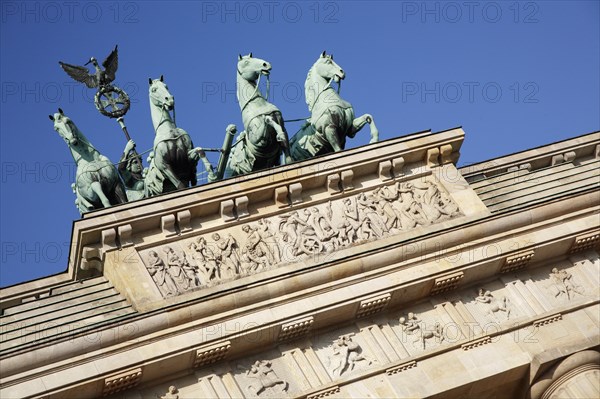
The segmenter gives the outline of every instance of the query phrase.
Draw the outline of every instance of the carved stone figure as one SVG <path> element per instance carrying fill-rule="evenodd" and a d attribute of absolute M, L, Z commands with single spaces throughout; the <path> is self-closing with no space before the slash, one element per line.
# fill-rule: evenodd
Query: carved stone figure
<path fill-rule="evenodd" d="M 247 235 L 244 250 L 245 257 L 242 258 L 247 261 L 249 260 L 251 264 L 257 265 L 261 265 L 264 267 L 268 267 L 275 264 L 275 258 L 271 249 L 263 239 L 257 227 L 254 227 L 247 224 L 242 227 L 242 229 Z M 245 269 L 249 269 L 247 265 Z"/>
<path fill-rule="evenodd" d="M 168 271 L 167 267 L 156 251 L 150 251 L 148 255 L 147 270 L 152 277 L 160 291 L 165 297 L 172 296 L 179 294 L 179 291 L 176 284 L 171 275 Z"/>
<path fill-rule="evenodd" d="M 305 93 L 306 101 L 311 116 L 307 122 L 290 141 L 292 156 L 294 160 L 302 160 L 316 156 L 339 151 L 345 148 L 346 137 L 353 138 L 363 127 L 368 122 L 371 127 L 371 143 L 378 141 L 379 135 L 372 116 L 369 113 L 355 119 L 352 105 L 344 100 L 339 95 L 339 87 L 346 74 L 333 60 L 333 55 L 328 55 L 324 51 L 309 71 L 305 83 Z M 332 86 L 333 81 L 338 83 L 338 93 L 334 90 Z"/>
<path fill-rule="evenodd" d="M 421 342 L 423 349 L 426 349 L 426 341 L 433 338 L 437 338 L 440 344 L 444 339 L 443 332 L 443 328 L 440 324 L 436 322 L 433 330 L 423 329 L 419 328 L 419 332 L 420 332 L 419 336 L 413 343 Z"/>
<path fill-rule="evenodd" d="M 216 259 L 221 263 L 219 268 L 221 272 L 222 278 L 231 278 L 240 273 L 240 260 L 238 252 L 238 246 L 236 241 L 231 234 L 228 234 L 227 238 L 222 238 L 218 233 L 214 233 L 212 237 L 219 251 Z"/>
<path fill-rule="evenodd" d="M 357 201 L 359 213 L 363 219 L 361 226 L 363 233 L 369 235 L 369 238 L 381 238 L 388 230 L 384 220 L 378 211 L 376 200 L 372 194 L 367 195 L 365 192 L 359 194 L 356 200 Z M 372 234 L 375 237 L 371 237 Z"/>
<path fill-rule="evenodd" d="M 204 237 L 199 237 L 195 243 L 191 243 L 188 247 L 194 251 L 194 253 L 192 257 L 198 266 L 198 271 L 201 277 L 200 279 L 202 285 L 207 285 L 212 281 L 220 278 L 220 272 L 218 266 L 216 257 L 213 251 L 208 246 Z"/>
<path fill-rule="evenodd" d="M 554 296 L 558 298 L 562 296 L 566 297 L 568 301 L 572 299 L 572 294 L 575 293 L 580 295 L 584 295 L 584 288 L 581 286 L 576 284 L 571 273 L 566 270 L 558 270 L 558 268 L 553 268 L 550 274 L 551 279 L 553 283 L 550 287 L 553 292 Z"/>
<path fill-rule="evenodd" d="M 166 394 L 161 396 L 160 399 L 179 399 L 178 391 L 176 387 L 174 386 L 170 386 Z"/>
<path fill-rule="evenodd" d="M 179 256 L 171 247 L 167 246 L 164 249 L 167 259 L 168 272 L 177 286 L 180 292 L 186 291 L 191 287 L 192 281 L 185 272 L 183 266 L 183 262 Z M 185 254 L 184 257 L 185 260 Z"/>
<path fill-rule="evenodd" d="M 487 314 L 494 317 L 496 313 L 501 312 L 505 313 L 507 321 L 509 319 L 511 311 L 509 307 L 509 301 L 507 297 L 503 297 L 503 299 L 499 301 L 492 295 L 490 291 L 485 290 L 484 288 L 479 288 L 478 296 L 474 299 L 479 303 L 487 305 Z"/>
<path fill-rule="evenodd" d="M 435 183 L 428 181 L 415 183 L 394 183 L 352 196 L 299 210 L 293 208 L 287 213 L 259 220 L 242 226 L 242 235 L 236 227 L 224 233 L 213 233 L 211 243 L 202 237 L 188 244 L 189 252 L 180 259 L 169 256 L 175 260 L 167 263 L 180 292 L 199 286 L 208 286 L 243 275 L 254 274 L 285 262 L 301 261 L 303 257 L 337 250 L 364 240 L 381 238 L 420 225 L 425 225 L 453 217 L 459 212 L 454 202 L 443 193 Z M 499 312 L 508 314 L 509 302 L 495 301 L 490 307 L 492 315 Z M 400 324 L 407 323 L 409 327 L 406 331 L 411 334 L 420 320 L 410 317 Z M 425 211 L 421 206 L 426 200 L 430 207 Z"/>
<path fill-rule="evenodd" d="M 255 362 L 245 374 L 248 378 L 252 378 L 256 380 L 256 383 L 250 384 L 245 388 L 251 391 L 254 395 L 258 396 L 266 390 L 266 389 L 278 386 L 281 394 L 287 391 L 289 384 L 278 377 L 272 367 L 272 363 L 267 360 L 261 360 Z"/>
<path fill-rule="evenodd" d="M 153 153 L 145 180 L 147 195 L 152 196 L 196 185 L 196 164 L 201 157 L 205 160 L 204 153 L 200 147 L 194 148 L 191 138 L 184 130 L 177 127 L 174 120 L 171 116 L 170 111 L 174 111 L 175 104 L 173 95 L 169 92 L 162 75 L 159 79 L 149 79 L 149 88 L 150 108 L 155 134 Z"/>
<path fill-rule="evenodd" d="M 271 69 L 270 63 L 261 59 L 253 57 L 251 52 L 248 56 L 239 56 L 237 67 L 237 96 L 242 115 L 245 130 L 240 134 L 232 150 L 227 169 L 231 177 L 279 165 L 282 151 L 285 163 L 290 163 L 288 136 L 284 124 L 283 118 L 279 109 L 264 98 L 259 89 L 260 76 L 269 76 Z"/>
<path fill-rule="evenodd" d="M 420 325 L 421 321 L 417 316 L 415 313 L 409 312 L 406 318 L 404 317 L 400 317 L 399 322 L 402 327 L 403 331 L 405 331 L 408 335 L 412 334 L 419 329 L 420 329 Z"/>
<path fill-rule="evenodd" d="M 329 357 L 329 370 L 334 377 L 339 377 L 346 371 L 352 371 L 358 361 L 367 361 L 369 366 L 372 362 L 363 356 L 361 347 L 357 343 L 353 342 L 351 337 L 348 335 L 344 335 L 332 343 L 332 353 Z"/>
<path fill-rule="evenodd" d="M 115 167 L 108 158 L 100 154 L 88 140 L 71 119 L 59 108 L 59 112 L 48 116 L 54 123 L 54 128 L 65 141 L 69 147 L 72 156 L 77 166 L 74 186 L 74 191 L 76 195 L 76 204 L 81 214 L 97 209 L 103 208 L 122 203 L 127 202 L 126 192 Z"/>

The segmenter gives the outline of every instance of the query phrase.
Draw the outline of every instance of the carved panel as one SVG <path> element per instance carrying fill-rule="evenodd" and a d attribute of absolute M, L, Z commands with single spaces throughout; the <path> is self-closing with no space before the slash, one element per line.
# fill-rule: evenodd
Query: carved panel
<path fill-rule="evenodd" d="M 299 390 L 297 383 L 290 375 L 285 363 L 281 358 L 277 357 L 271 360 L 267 358 L 261 358 L 253 361 L 246 359 L 237 364 L 234 374 L 234 378 L 237 384 L 241 389 L 245 397 L 266 398 L 264 397 L 279 398 L 291 395 Z"/>
<path fill-rule="evenodd" d="M 464 277 L 464 273 L 462 271 L 443 276 L 435 279 L 430 293 L 431 297 L 440 293 L 450 291 L 456 289 Z"/>
<path fill-rule="evenodd" d="M 134 369 L 125 371 L 105 378 L 104 383 L 103 392 L 103 396 L 107 396 L 116 393 L 133 387 L 139 384 L 142 374 L 142 368 L 136 368 Z"/>
<path fill-rule="evenodd" d="M 291 340 L 307 335 L 313 325 L 314 319 L 312 316 L 309 316 L 286 323 L 281 326 L 281 330 L 277 339 L 281 342 Z"/>
<path fill-rule="evenodd" d="M 600 232 L 594 232 L 576 237 L 574 242 L 570 250 L 571 253 L 574 253 L 593 248 L 598 246 L 600 242 Z"/>
<path fill-rule="evenodd" d="M 193 367 L 200 367 L 209 364 L 215 363 L 223 359 L 231 347 L 230 341 L 226 341 L 198 349 L 195 352 L 194 362 Z"/>
<path fill-rule="evenodd" d="M 361 318 L 380 312 L 386 308 L 389 303 L 391 299 L 391 294 L 389 293 L 384 294 L 369 298 L 361 301 L 356 314 L 356 318 Z"/>
<path fill-rule="evenodd" d="M 484 336 L 484 337 L 474 340 L 471 341 L 461 345 L 461 348 L 465 351 L 467 351 L 487 344 L 491 343 L 491 337 L 489 336 Z"/>
<path fill-rule="evenodd" d="M 458 207 L 430 177 L 420 181 L 391 183 L 369 191 L 305 208 L 243 224 L 224 228 L 217 233 L 209 233 L 161 246 L 140 251 L 141 257 L 163 296 L 167 297 L 204 287 L 208 287 L 274 268 L 286 263 L 296 263 L 307 257 L 320 253 L 329 253 L 343 248 L 386 237 L 421 226 L 426 226 L 461 215 Z M 222 201 L 221 213 L 224 220 L 235 220 L 234 201 Z M 452 275 L 438 285 L 435 293 L 454 287 L 460 278 Z M 301 187 L 292 184 L 289 191 L 292 205 L 301 201 Z M 169 234 L 175 233 L 174 220 L 163 218 L 163 229 Z M 351 181 L 351 171 L 343 171 L 340 177 L 346 191 Z M 386 300 L 374 303 L 373 311 L 378 306 L 385 306 Z M 371 306 L 365 306 L 365 315 L 370 312 Z M 244 201 L 238 201 L 238 209 Z"/>
<path fill-rule="evenodd" d="M 505 273 L 515 271 L 524 268 L 531 260 L 535 256 L 534 250 L 529 250 L 507 257 L 500 270 L 500 273 Z"/>
<path fill-rule="evenodd" d="M 391 375 L 396 374 L 409 369 L 413 368 L 417 366 L 417 362 L 415 361 L 409 361 L 411 362 L 404 363 L 394 367 L 392 367 L 386 370 L 386 375 Z"/>
<path fill-rule="evenodd" d="M 340 387 L 338 386 L 334 386 L 329 388 L 328 388 L 312 394 L 307 395 L 306 399 L 319 399 L 327 397 L 335 394 L 340 392 Z"/>

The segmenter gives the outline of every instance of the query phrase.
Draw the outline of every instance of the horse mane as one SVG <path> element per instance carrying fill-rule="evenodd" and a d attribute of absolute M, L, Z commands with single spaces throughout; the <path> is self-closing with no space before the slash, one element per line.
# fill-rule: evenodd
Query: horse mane
<path fill-rule="evenodd" d="M 315 68 L 317 63 L 320 60 L 317 60 L 309 70 L 305 82 L 305 101 L 309 109 L 311 109 L 313 105 L 317 95 L 317 91 L 313 89 L 313 83 L 312 85 L 313 77 L 313 72 Z"/>

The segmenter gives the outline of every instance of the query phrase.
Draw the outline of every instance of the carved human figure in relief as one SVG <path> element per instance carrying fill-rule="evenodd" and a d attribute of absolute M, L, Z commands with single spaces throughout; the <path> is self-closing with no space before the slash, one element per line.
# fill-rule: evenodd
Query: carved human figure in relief
<path fill-rule="evenodd" d="M 147 270 L 152 277 L 163 296 L 173 296 L 179 294 L 177 286 L 170 273 L 168 272 L 167 267 L 156 251 L 150 251 L 148 255 L 148 261 Z"/>
<path fill-rule="evenodd" d="M 301 231 L 307 227 L 306 221 L 301 218 L 298 211 L 294 210 L 289 214 L 280 216 L 279 230 L 282 234 L 283 240 L 287 243 L 286 247 L 291 250 L 292 255 L 295 256 L 302 254 L 300 239 L 301 235 Z"/>
<path fill-rule="evenodd" d="M 272 367 L 272 363 L 267 360 L 261 360 L 255 362 L 246 372 L 246 376 L 257 380 L 256 384 L 248 384 L 247 389 L 253 392 L 257 397 L 268 388 L 279 387 L 281 393 L 287 391 L 288 387 L 288 383 L 278 377 Z"/>
<path fill-rule="evenodd" d="M 342 200 L 343 207 L 342 211 L 343 211 L 342 221 L 338 225 L 338 231 L 340 232 L 339 239 L 341 245 L 348 245 L 352 243 L 356 240 L 363 240 L 368 238 L 373 233 L 369 231 L 365 232 L 363 231 L 357 205 L 354 198 L 350 197 Z"/>
<path fill-rule="evenodd" d="M 372 362 L 362 355 L 362 350 L 359 344 L 355 343 L 349 335 L 344 335 L 332 343 L 332 353 L 329 357 L 329 366 L 331 374 L 335 377 L 339 377 L 345 370 L 352 371 L 358 361 L 367 361 L 369 366 Z"/>
<path fill-rule="evenodd" d="M 220 269 L 222 278 L 231 278 L 238 274 L 240 270 L 240 261 L 237 243 L 231 234 L 228 234 L 227 238 L 222 238 L 218 233 L 214 233 L 212 237 L 220 253 L 215 257 L 220 263 Z"/>
<path fill-rule="evenodd" d="M 331 239 L 339 233 L 335 231 L 327 219 L 322 215 L 317 207 L 311 207 L 309 211 L 307 223 L 310 227 L 311 226 L 314 232 L 317 237 L 322 243 Z"/>
<path fill-rule="evenodd" d="M 166 394 L 160 397 L 160 399 L 179 399 L 178 391 L 176 387 L 174 386 L 170 386 Z"/>
<path fill-rule="evenodd" d="M 215 254 L 208 246 L 204 237 L 199 237 L 195 243 L 193 241 L 188 247 L 194 251 L 193 258 L 198 266 L 202 284 L 206 285 L 212 281 L 220 277 L 218 266 Z"/>
<path fill-rule="evenodd" d="M 414 199 L 414 186 L 410 183 L 398 183 L 397 189 L 399 193 L 399 199 L 397 204 L 400 215 L 401 228 L 404 230 L 416 227 L 418 225 L 425 226 L 429 223 L 417 201 Z"/>
<path fill-rule="evenodd" d="M 277 240 L 271 231 L 271 222 L 263 218 L 263 219 L 258 220 L 256 228 L 262 240 L 267 246 L 271 253 L 273 257 L 273 262 L 276 264 L 281 262 L 280 246 Z"/>
<path fill-rule="evenodd" d="M 242 261 L 244 264 L 244 269 L 247 271 L 254 271 L 261 267 L 268 267 L 274 264 L 274 256 L 267 244 L 264 242 L 262 237 L 257 228 L 246 224 L 241 229 L 247 234 L 246 241 L 242 255 Z"/>
<path fill-rule="evenodd" d="M 584 288 L 581 286 L 576 284 L 571 273 L 566 270 L 558 270 L 557 268 L 553 268 L 550 274 L 553 284 L 551 290 L 554 291 L 554 297 L 558 298 L 564 295 L 568 300 L 572 300 L 572 294 L 576 293 L 580 295 L 584 295 Z"/>
<path fill-rule="evenodd" d="M 420 325 L 421 321 L 417 316 L 415 313 L 409 312 L 406 318 L 404 317 L 400 317 L 399 322 L 402 327 L 403 331 L 405 331 L 408 335 L 412 334 L 420 328 Z"/>
<path fill-rule="evenodd" d="M 437 339 L 440 344 L 444 339 L 443 332 L 443 328 L 440 323 L 436 322 L 434 326 L 433 330 L 425 329 L 419 329 L 420 333 L 416 340 L 413 341 L 413 343 L 421 342 L 423 349 L 426 349 L 426 342 L 431 339 Z"/>
<path fill-rule="evenodd" d="M 356 199 L 358 206 L 359 214 L 362 219 L 363 232 L 370 233 L 375 237 L 369 236 L 369 238 L 380 238 L 389 231 L 382 217 L 379 212 L 376 199 L 371 192 L 368 196 L 365 192 L 359 194 Z"/>
<path fill-rule="evenodd" d="M 505 313 L 507 321 L 509 319 L 511 311 L 509 307 L 510 303 L 507 297 L 503 297 L 500 301 L 495 298 L 490 291 L 485 290 L 484 288 L 479 288 L 478 296 L 474 299 L 478 302 L 487 306 L 487 310 L 486 314 L 494 317 L 496 313 L 501 312 Z"/>
<path fill-rule="evenodd" d="M 173 280 L 176 284 L 180 292 L 187 291 L 190 287 L 192 283 L 191 279 L 189 277 L 184 270 L 184 262 L 174 250 L 169 246 L 164 248 L 167 259 L 168 272 L 171 276 Z M 190 266 L 184 254 L 184 259 L 188 267 Z"/>

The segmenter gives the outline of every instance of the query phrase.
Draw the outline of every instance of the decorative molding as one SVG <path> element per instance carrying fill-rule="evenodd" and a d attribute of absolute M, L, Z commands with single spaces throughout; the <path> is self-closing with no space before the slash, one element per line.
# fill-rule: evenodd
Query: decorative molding
<path fill-rule="evenodd" d="M 118 249 L 117 241 L 116 240 L 117 236 L 117 232 L 115 228 L 109 228 L 111 229 L 102 230 L 101 234 L 102 244 L 102 252 L 105 253 L 111 250 Z"/>
<path fill-rule="evenodd" d="M 341 182 L 340 176 L 339 173 L 338 173 L 327 175 L 327 179 L 326 184 L 328 193 L 332 195 L 335 194 L 339 193 L 342 191 L 340 186 Z"/>
<path fill-rule="evenodd" d="M 562 320 L 562 314 L 558 313 L 544 318 L 533 321 L 533 326 L 538 327 L 546 325 Z"/>
<path fill-rule="evenodd" d="M 593 248 L 598 246 L 600 242 L 600 231 L 596 231 L 582 235 L 576 237 L 570 249 L 570 253 L 574 253 L 582 251 Z"/>
<path fill-rule="evenodd" d="M 354 189 L 354 188 L 353 182 L 354 174 L 353 170 L 345 170 L 341 172 L 341 182 L 343 190 L 346 191 Z"/>
<path fill-rule="evenodd" d="M 413 360 L 409 362 L 401 364 L 397 366 L 392 367 L 386 370 L 386 375 L 391 375 L 396 374 L 409 369 L 414 368 L 417 366 L 417 362 Z"/>
<path fill-rule="evenodd" d="M 276 187 L 274 190 L 274 197 L 275 205 L 279 208 L 284 208 L 289 206 L 288 197 L 288 190 L 287 186 L 282 186 L 280 187 Z"/>
<path fill-rule="evenodd" d="M 279 333 L 278 340 L 280 342 L 296 339 L 303 336 L 307 335 L 311 329 L 314 322 L 314 316 L 309 316 L 299 319 L 297 319 L 287 323 L 281 325 L 281 328 Z"/>
<path fill-rule="evenodd" d="M 142 376 L 142 368 L 136 368 L 134 369 L 128 370 L 105 378 L 104 383 L 103 391 L 102 396 L 108 396 L 113 394 L 124 390 L 129 389 L 139 384 Z"/>
<path fill-rule="evenodd" d="M 433 286 L 430 292 L 430 297 L 438 294 L 456 289 L 464 277 L 464 272 L 460 271 L 454 273 L 448 274 L 444 276 L 439 277 L 434 280 Z"/>
<path fill-rule="evenodd" d="M 230 200 L 221 201 L 220 206 L 220 211 L 222 219 L 226 222 L 231 221 L 236 219 L 234 212 L 235 204 L 233 200 L 229 199 Z"/>
<path fill-rule="evenodd" d="M 461 348 L 465 351 L 467 351 L 484 345 L 488 344 L 492 342 L 490 336 L 484 336 L 484 337 L 474 340 L 471 341 L 461 345 Z"/>
<path fill-rule="evenodd" d="M 323 391 L 316 392 L 306 396 L 306 399 L 319 399 L 324 398 L 328 396 L 333 395 L 337 393 L 340 393 L 340 387 L 336 385 L 336 386 L 329 388 L 321 390 Z"/>
<path fill-rule="evenodd" d="M 167 215 L 165 215 L 161 217 L 161 227 L 163 234 L 167 237 L 169 237 L 177 235 L 177 233 L 175 224 L 176 218 L 175 220 L 175 215 L 171 214 Z"/>
<path fill-rule="evenodd" d="M 247 196 L 243 196 L 235 199 L 235 206 L 237 215 L 237 219 L 242 218 L 249 216 L 248 208 L 249 200 Z"/>
<path fill-rule="evenodd" d="M 427 149 L 426 158 L 425 160 L 427 165 L 430 168 L 437 166 L 439 166 L 439 157 L 440 153 L 439 148 L 432 148 L 428 150 Z"/>
<path fill-rule="evenodd" d="M 133 233 L 131 224 L 125 224 L 127 225 L 122 225 L 117 228 L 117 231 L 121 248 L 122 248 L 134 245 L 132 238 L 132 233 Z"/>
<path fill-rule="evenodd" d="M 191 214 L 190 210 L 183 210 L 185 211 L 181 211 L 177 212 L 177 222 L 179 229 L 179 233 L 181 234 L 192 230 L 191 223 Z"/>
<path fill-rule="evenodd" d="M 386 293 L 384 294 L 362 300 L 359 305 L 356 314 L 355 318 L 362 318 L 379 312 L 385 309 L 389 303 L 391 299 L 391 293 Z"/>
<path fill-rule="evenodd" d="M 300 183 L 289 184 L 289 195 L 292 206 L 303 202 L 302 195 L 303 185 Z"/>
<path fill-rule="evenodd" d="M 392 162 L 389 160 L 381 162 L 380 161 L 378 168 L 379 179 L 383 181 L 385 181 L 389 180 L 393 178 L 392 171 Z"/>
<path fill-rule="evenodd" d="M 338 386 L 334 386 L 314 393 L 306 396 L 306 399 L 320 399 L 340 392 L 340 387 Z"/>
<path fill-rule="evenodd" d="M 506 273 L 511 272 L 525 268 L 529 264 L 531 260 L 535 255 L 534 249 L 526 251 L 520 252 L 514 255 L 507 257 L 501 267 L 499 271 L 501 273 Z"/>
<path fill-rule="evenodd" d="M 462 215 L 457 205 L 440 187 L 434 179 L 427 178 L 413 182 L 392 182 L 374 189 L 342 198 L 332 198 L 326 203 L 300 208 L 247 223 L 223 227 L 220 231 L 197 236 L 181 242 L 165 244 L 141 250 L 140 257 L 164 297 L 173 296 L 202 287 L 209 287 L 238 278 L 256 274 L 279 266 L 286 261 L 302 262 L 304 258 L 323 253 L 329 253 L 410 230 L 418 226 L 428 227 L 435 223 Z M 233 220 L 246 213 L 246 197 L 239 197 L 234 200 L 221 201 L 221 212 L 224 220 Z M 389 299 L 367 299 L 359 307 L 357 317 L 363 317 L 383 309 Z M 302 202 L 302 186 L 291 184 L 287 189 L 292 204 Z M 163 217 L 163 227 L 170 232 L 178 231 L 172 214 Z M 436 293 L 449 289 L 458 283 L 451 274 L 437 289 Z M 279 187 L 277 192 L 282 205 L 286 187 Z M 345 171 L 340 174 L 346 177 L 345 190 L 348 186 L 352 172 Z"/>
<path fill-rule="evenodd" d="M 224 341 L 226 342 L 221 342 L 208 346 L 203 347 L 196 350 L 193 365 L 196 368 L 204 366 L 210 364 L 215 363 L 224 359 L 231 347 L 231 341 Z"/>

